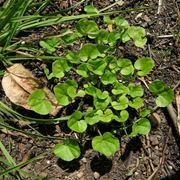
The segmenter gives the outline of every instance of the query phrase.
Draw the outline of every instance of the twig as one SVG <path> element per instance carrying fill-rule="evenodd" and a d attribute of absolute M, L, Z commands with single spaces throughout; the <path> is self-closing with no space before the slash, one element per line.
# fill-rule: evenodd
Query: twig
<path fill-rule="evenodd" d="M 161 11 L 163 4 L 163 0 L 159 0 L 158 5 L 158 9 L 157 14 L 160 14 L 161 12 Z"/>
<path fill-rule="evenodd" d="M 177 37 L 175 36 L 179 37 L 180 35 L 176 34 L 171 34 L 167 35 L 161 35 L 156 37 L 161 38 L 168 38 Z"/>
<path fill-rule="evenodd" d="M 178 94 L 176 94 L 176 99 L 177 113 L 177 124 L 179 130 L 180 128 L 180 95 Z"/>
<path fill-rule="evenodd" d="M 171 103 L 169 106 L 168 104 L 167 110 L 171 118 L 173 124 L 175 128 L 177 134 L 180 138 L 180 122 L 179 124 L 178 119 L 174 109 Z"/>

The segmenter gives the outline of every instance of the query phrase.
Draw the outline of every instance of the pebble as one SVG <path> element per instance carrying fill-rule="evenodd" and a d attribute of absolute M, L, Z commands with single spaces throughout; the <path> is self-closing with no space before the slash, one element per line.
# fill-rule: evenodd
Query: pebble
<path fill-rule="evenodd" d="M 83 156 L 82 161 L 83 163 L 87 163 L 87 159 L 84 157 Z"/>
<path fill-rule="evenodd" d="M 83 176 L 83 172 L 79 172 L 77 175 L 78 178 L 82 178 Z"/>
<path fill-rule="evenodd" d="M 100 175 L 98 172 L 94 172 L 94 174 L 93 175 L 95 179 L 99 179 Z"/>
<path fill-rule="evenodd" d="M 136 176 L 140 174 L 137 172 L 134 173 L 135 177 Z"/>
<path fill-rule="evenodd" d="M 169 165 L 168 164 L 168 169 L 171 170 L 173 169 L 173 167 Z"/>
<path fill-rule="evenodd" d="M 47 160 L 46 163 L 49 164 L 51 163 L 50 160 Z"/>

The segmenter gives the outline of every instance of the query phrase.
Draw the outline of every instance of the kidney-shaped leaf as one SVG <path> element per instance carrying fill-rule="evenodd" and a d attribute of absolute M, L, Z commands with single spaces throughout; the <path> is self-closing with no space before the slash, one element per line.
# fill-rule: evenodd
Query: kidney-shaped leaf
<path fill-rule="evenodd" d="M 140 118 L 137 122 L 134 123 L 132 127 L 132 131 L 130 135 L 133 136 L 135 136 L 139 134 L 144 135 L 148 134 L 149 133 L 151 129 L 151 125 L 148 119 L 144 118 Z"/>
<path fill-rule="evenodd" d="M 54 154 L 62 159 L 62 160 L 67 161 L 72 161 L 72 160 L 77 158 L 79 157 L 81 152 L 80 153 L 80 148 L 78 144 L 75 140 L 70 139 L 66 139 L 65 141 L 64 139 L 64 144 L 56 144 L 54 148 Z"/>
<path fill-rule="evenodd" d="M 105 155 L 105 156 L 109 156 L 114 155 L 114 154 L 119 148 L 120 144 L 118 138 L 117 138 L 109 132 L 105 132 L 103 135 L 97 136 L 93 138 L 92 142 L 92 146 L 94 150 L 99 152 Z"/>
<path fill-rule="evenodd" d="M 172 89 L 169 88 L 168 90 L 161 93 L 159 95 L 156 99 L 156 103 L 158 107 L 165 107 L 169 105 L 171 103 L 172 103 L 174 97 L 174 93 Z"/>
<path fill-rule="evenodd" d="M 94 39 L 92 38 L 96 38 L 96 37 L 99 32 L 99 29 L 97 25 L 94 21 L 86 19 L 83 19 L 79 20 L 76 26 L 77 31 L 82 35 L 87 35 L 88 37 Z"/>
<path fill-rule="evenodd" d="M 111 72 L 112 71 L 106 70 L 105 71 L 101 78 L 102 83 L 106 85 L 108 84 L 112 84 L 117 81 L 117 77 L 116 74 Z"/>
<path fill-rule="evenodd" d="M 128 86 L 129 90 L 129 94 L 132 98 L 136 97 L 140 97 L 143 96 L 144 92 L 141 86 L 142 85 L 137 85 L 133 83 L 130 83 Z"/>
<path fill-rule="evenodd" d="M 124 122 L 129 118 L 129 114 L 128 111 L 124 110 L 123 109 L 120 113 L 120 114 L 119 118 L 118 116 L 114 116 L 114 119 L 119 122 Z"/>
<path fill-rule="evenodd" d="M 101 54 L 95 45 L 91 44 L 92 43 L 88 43 L 84 45 L 80 50 L 79 56 L 82 61 L 87 61 L 89 59 L 95 59 L 96 57 L 101 56 Z"/>
<path fill-rule="evenodd" d="M 149 86 L 149 91 L 157 95 L 165 90 L 166 87 L 167 89 L 167 85 L 165 85 L 162 81 L 158 80 L 156 80 L 152 82 Z"/>
<path fill-rule="evenodd" d="M 50 102 L 46 97 L 45 92 L 41 89 L 39 89 L 35 91 L 29 96 L 28 101 L 28 103 L 33 111 L 34 111 L 40 114 L 45 115 L 49 114 L 51 112 L 52 108 L 52 106 Z"/>
<path fill-rule="evenodd" d="M 123 110 L 127 108 L 129 104 L 129 102 L 128 98 L 124 95 L 123 95 L 121 96 L 120 96 L 118 101 L 115 101 L 111 102 L 112 107 L 116 110 Z"/>
<path fill-rule="evenodd" d="M 154 60 L 151 58 L 147 57 L 144 57 L 140 58 L 135 62 L 134 67 L 138 70 L 140 70 L 136 73 L 140 76 L 145 76 L 152 70 L 155 65 Z"/>
<path fill-rule="evenodd" d="M 123 18 L 124 17 L 118 16 L 120 17 L 116 17 L 114 20 L 115 25 L 121 29 L 125 29 L 129 27 L 129 25 L 128 21 Z"/>
<path fill-rule="evenodd" d="M 76 132 L 80 133 L 84 132 L 87 128 L 87 124 L 85 120 L 81 120 L 82 116 L 82 112 L 78 111 L 74 112 L 76 113 L 73 113 L 67 123 L 68 127 L 72 130 Z"/>
<path fill-rule="evenodd" d="M 96 113 L 96 114 L 101 122 L 105 122 L 106 123 L 111 122 L 111 121 L 113 117 L 113 113 L 111 109 L 107 109 L 103 112 L 102 110 L 98 110 Z"/>
<path fill-rule="evenodd" d="M 132 75 L 134 72 L 134 66 L 133 68 L 132 63 L 129 59 L 125 58 L 121 58 L 123 59 L 118 59 L 117 64 L 121 69 L 120 73 L 125 76 Z"/>
<path fill-rule="evenodd" d="M 99 14 L 99 13 L 98 9 L 91 5 L 87 5 L 86 7 L 85 5 L 84 11 L 88 14 Z"/>
<path fill-rule="evenodd" d="M 89 60 L 87 65 L 88 69 L 94 73 L 95 74 L 99 75 L 103 75 L 105 69 L 107 65 L 106 61 L 105 61 L 102 59 L 91 59 L 93 60 Z"/>

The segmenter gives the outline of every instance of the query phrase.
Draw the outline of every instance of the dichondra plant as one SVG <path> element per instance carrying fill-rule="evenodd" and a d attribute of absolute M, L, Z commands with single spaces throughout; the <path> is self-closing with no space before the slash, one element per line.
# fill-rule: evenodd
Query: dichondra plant
<path fill-rule="evenodd" d="M 127 42 L 132 41 L 137 48 L 144 48 L 147 40 L 145 31 L 143 27 L 130 26 L 128 22 L 122 17 L 111 18 L 105 15 L 104 20 L 105 26 L 112 24 L 113 31 L 108 31 L 107 28 L 100 29 L 94 20 L 82 19 L 78 21 L 74 30 L 67 30 L 69 33 L 56 39 L 52 38 L 47 40 L 41 41 L 40 45 L 46 53 L 53 54 L 60 43 L 66 47 L 72 44 L 79 38 L 88 39 L 88 42 L 82 45 L 79 51 L 70 51 L 65 55 L 52 63 L 52 70 L 45 68 L 45 73 L 48 79 L 55 78 L 62 78 L 72 71 L 75 75 L 75 78 L 66 80 L 54 86 L 54 93 L 59 104 L 64 107 L 76 102 L 80 102 L 78 108 L 73 110 L 72 114 L 67 121 L 67 125 L 73 132 L 84 133 L 89 129 L 93 129 L 97 135 L 94 137 L 90 137 L 92 140 L 92 148 L 97 151 L 107 156 L 113 155 L 120 147 L 119 134 L 120 130 L 125 129 L 127 134 L 131 137 L 139 135 L 144 135 L 150 132 L 151 126 L 148 116 L 152 111 L 148 108 L 145 102 L 146 94 L 138 78 L 146 76 L 149 74 L 155 65 L 153 59 L 148 57 L 140 57 L 136 59 L 130 59 L 127 57 L 118 57 L 116 51 L 119 45 L 123 46 Z M 171 103 L 173 99 L 173 91 L 160 80 L 156 80 L 149 84 L 148 90 L 157 97 L 155 102 L 158 107 L 164 107 Z M 78 140 L 72 139 L 66 139 L 63 144 L 57 144 L 54 149 L 54 153 L 65 161 L 70 161 L 80 156 L 80 146 Z M 40 114 L 48 114 L 51 109 L 51 103 L 45 98 L 43 90 L 39 89 L 32 93 L 29 98 L 29 104 L 34 111 Z M 99 125 L 105 126 L 109 123 L 110 127 L 115 122 L 114 128 L 109 128 L 109 132 L 98 129 Z M 91 6 L 87 6 L 85 10 L 89 13 L 98 13 L 98 11 Z"/>

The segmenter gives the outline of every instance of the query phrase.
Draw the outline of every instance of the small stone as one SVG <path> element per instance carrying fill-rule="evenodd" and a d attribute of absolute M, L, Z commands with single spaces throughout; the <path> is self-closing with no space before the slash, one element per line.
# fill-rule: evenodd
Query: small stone
<path fill-rule="evenodd" d="M 168 169 L 171 170 L 173 169 L 173 167 L 169 165 L 168 164 Z"/>
<path fill-rule="evenodd" d="M 47 160 L 46 163 L 49 164 L 51 163 L 50 160 Z"/>
<path fill-rule="evenodd" d="M 78 178 L 82 178 L 83 176 L 83 172 L 79 172 L 77 175 Z"/>
<path fill-rule="evenodd" d="M 95 179 L 99 179 L 100 175 L 98 172 L 94 172 L 94 174 L 93 175 Z"/>
<path fill-rule="evenodd" d="M 84 157 L 83 156 L 82 161 L 83 163 L 87 163 L 87 159 Z"/>
<path fill-rule="evenodd" d="M 137 172 L 134 173 L 135 177 L 136 176 L 140 174 Z"/>

